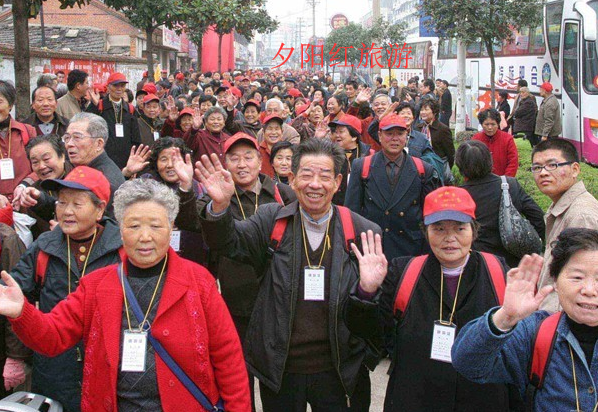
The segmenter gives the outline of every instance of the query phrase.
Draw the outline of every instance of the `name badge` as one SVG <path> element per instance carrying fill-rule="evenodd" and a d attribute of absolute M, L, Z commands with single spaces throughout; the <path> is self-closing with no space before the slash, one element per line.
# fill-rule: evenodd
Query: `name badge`
<path fill-rule="evenodd" d="M 123 337 L 123 351 L 121 363 L 121 372 L 145 372 L 146 364 L 147 342 L 147 331 L 137 331 L 125 330 Z"/>
<path fill-rule="evenodd" d="M 442 323 L 439 321 L 435 321 L 434 323 L 431 353 L 431 359 L 443 362 L 450 363 L 452 362 L 451 351 L 456 335 L 456 325 L 452 324 Z"/>
<path fill-rule="evenodd" d="M 155 131 L 153 133 L 154 142 L 155 141 L 159 140 L 160 136 L 159 132 Z"/>
<path fill-rule="evenodd" d="M 325 276 L 323 267 L 308 267 L 310 266 L 304 268 L 304 301 L 324 301 L 325 297 Z"/>
<path fill-rule="evenodd" d="M 171 234 L 170 242 L 170 246 L 172 247 L 175 252 L 179 252 L 180 250 L 181 232 L 178 230 L 173 230 Z"/>
<path fill-rule="evenodd" d="M 116 137 L 124 137 L 124 128 L 123 124 L 115 124 L 115 131 Z"/>
<path fill-rule="evenodd" d="M 13 160 L 9 158 L 5 158 L 0 160 L 0 180 L 7 180 L 14 179 L 15 177 L 14 167 Z"/>

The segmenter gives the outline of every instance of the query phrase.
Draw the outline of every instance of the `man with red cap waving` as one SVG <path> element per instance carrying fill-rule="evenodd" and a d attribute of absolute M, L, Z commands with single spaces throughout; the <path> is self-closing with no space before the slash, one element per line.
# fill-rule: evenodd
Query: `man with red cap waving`
<path fill-rule="evenodd" d="M 553 87 L 551 83 L 545 82 L 540 87 L 540 95 L 543 99 L 538 111 L 536 121 L 535 134 L 542 140 L 559 137 L 562 132 L 562 123 L 560 107 L 558 100 L 552 93 Z"/>
<path fill-rule="evenodd" d="M 420 159 L 410 156 L 405 149 L 408 136 L 408 130 L 404 119 L 396 114 L 392 114 L 383 118 L 379 125 L 379 137 L 382 150 L 371 156 L 355 159 L 352 164 L 351 178 L 348 184 L 345 200 L 345 205 L 355 212 L 380 225 L 383 231 L 383 239 L 384 251 L 389 260 L 395 257 L 420 255 L 426 251 L 426 243 L 420 228 L 423 200 L 425 196 L 440 185 L 438 174 L 432 166 Z"/>
<path fill-rule="evenodd" d="M 105 146 L 105 150 L 108 155 L 116 164 L 120 169 L 125 168 L 132 146 L 138 146 L 141 142 L 138 124 L 133 105 L 127 102 L 123 99 L 128 81 L 122 73 L 115 72 L 110 75 L 107 81 L 107 86 L 108 92 L 106 97 L 99 101 L 97 105 L 86 111 L 97 114 L 104 118 L 108 124 L 109 136 Z"/>

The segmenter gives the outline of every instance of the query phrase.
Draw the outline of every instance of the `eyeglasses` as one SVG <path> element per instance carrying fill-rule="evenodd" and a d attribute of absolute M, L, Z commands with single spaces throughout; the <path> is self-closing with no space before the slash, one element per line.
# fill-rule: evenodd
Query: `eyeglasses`
<path fill-rule="evenodd" d="M 74 144 L 75 143 L 78 143 L 82 141 L 86 138 L 92 138 L 92 136 L 86 136 L 82 134 L 78 133 L 75 133 L 71 134 L 64 134 L 61 139 L 65 143 L 67 143 L 72 140 Z"/>
<path fill-rule="evenodd" d="M 568 162 L 553 163 L 549 163 L 545 165 L 532 165 L 530 169 L 531 172 L 535 174 L 542 173 L 540 172 L 544 169 L 549 172 L 552 171 L 556 170 L 557 168 L 562 166 L 569 165 L 576 162 L 570 161 L 566 161 Z"/>

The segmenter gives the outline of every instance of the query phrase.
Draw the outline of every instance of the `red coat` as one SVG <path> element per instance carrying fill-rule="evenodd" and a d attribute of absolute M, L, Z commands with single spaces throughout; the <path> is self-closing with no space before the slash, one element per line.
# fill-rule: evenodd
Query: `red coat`
<path fill-rule="evenodd" d="M 151 327 L 152 334 L 213 403 L 221 396 L 225 403 L 226 411 L 251 411 L 249 386 L 243 354 L 236 330 L 223 300 L 219 294 L 214 279 L 206 269 L 192 262 L 182 259 L 171 248 L 168 253 L 168 269 L 156 316 Z M 45 356 L 56 356 L 83 339 L 85 348 L 81 411 L 117 411 L 117 380 L 122 332 L 123 295 L 115 264 L 93 272 L 82 279 L 79 287 L 48 314 L 43 314 L 26 301 L 21 317 L 11 320 L 15 332 L 26 345 Z M 158 386 L 163 411 L 205 411 L 156 353 L 156 370 Z"/>
<path fill-rule="evenodd" d="M 215 153 L 219 156 L 221 162 L 224 163 L 224 157 L 223 144 L 230 136 L 223 131 L 216 135 L 205 129 L 196 130 L 192 128 L 183 134 L 183 139 L 188 148 L 193 151 L 192 157 L 193 159 L 193 163 L 200 161 L 201 155 L 206 155 L 210 156 L 210 154 Z"/>
<path fill-rule="evenodd" d="M 504 175 L 514 177 L 516 176 L 518 169 L 518 151 L 513 136 L 505 132 L 498 130 L 494 136 L 488 137 L 484 132 L 480 132 L 474 135 L 472 139 L 483 142 L 489 149 L 492 155 L 493 163 L 492 173 L 500 176 Z"/>

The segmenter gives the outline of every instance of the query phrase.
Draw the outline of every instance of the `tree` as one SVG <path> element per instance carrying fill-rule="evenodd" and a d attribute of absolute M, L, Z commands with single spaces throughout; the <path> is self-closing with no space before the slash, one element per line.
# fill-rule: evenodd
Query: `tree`
<path fill-rule="evenodd" d="M 392 67 L 398 67 L 403 65 L 399 58 L 406 57 L 403 53 L 402 47 L 405 40 L 405 31 L 407 27 L 405 22 L 396 23 L 392 24 L 380 17 L 373 25 L 370 29 L 370 35 L 373 40 L 379 44 L 383 51 L 383 54 L 388 62 L 389 83 L 392 77 Z M 406 62 L 404 67 L 407 67 Z"/>
<path fill-rule="evenodd" d="M 519 30 L 523 27 L 534 28 L 541 24 L 543 0 L 486 0 L 482 1 L 476 0 L 423 0 L 420 7 L 420 14 L 431 17 L 426 24 L 438 33 L 441 38 L 455 38 L 468 44 L 479 42 L 483 44 L 491 61 L 491 69 L 490 78 L 492 102 L 493 107 L 495 103 L 495 46 L 502 46 L 503 42 L 513 42 L 512 29 Z"/>
<path fill-rule="evenodd" d="M 356 67 L 360 62 L 362 58 L 361 50 L 364 46 L 369 47 L 371 44 L 371 33 L 362 26 L 351 21 L 348 25 L 332 30 L 326 38 L 324 44 L 324 49 L 329 52 L 329 65 L 333 67 L 333 74 L 336 66 L 343 67 L 351 66 L 352 73 Z"/>

